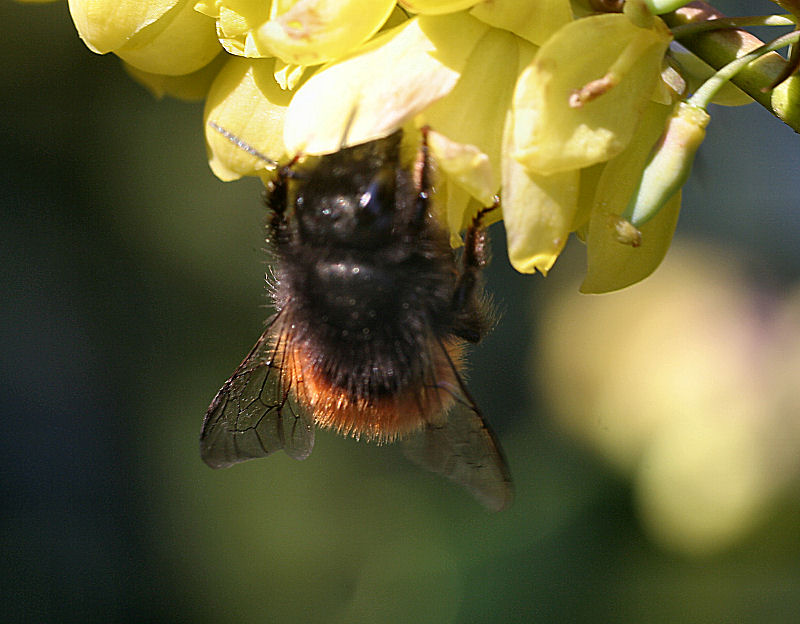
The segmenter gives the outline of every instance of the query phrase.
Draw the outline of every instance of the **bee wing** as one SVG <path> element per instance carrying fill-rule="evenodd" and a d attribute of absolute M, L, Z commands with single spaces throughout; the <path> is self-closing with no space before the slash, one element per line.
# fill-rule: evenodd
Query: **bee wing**
<path fill-rule="evenodd" d="M 446 422 L 438 424 L 429 423 L 421 432 L 403 441 L 404 451 L 409 459 L 427 469 L 444 476 L 464 487 L 480 502 L 492 511 L 501 511 L 509 506 L 513 498 L 513 491 L 509 470 L 495 436 L 474 404 L 463 404 L 459 402 L 448 412 Z"/>
<path fill-rule="evenodd" d="M 201 458 L 212 468 L 223 468 L 246 460 L 265 456 L 282 449 L 291 457 L 298 460 L 304 459 L 311 453 L 314 443 L 314 427 L 309 415 L 299 406 L 290 392 L 292 383 L 290 376 L 284 374 L 283 365 L 286 341 L 280 332 L 279 313 L 272 320 L 250 352 L 231 377 L 222 387 L 207 410 L 200 435 Z"/>
<path fill-rule="evenodd" d="M 403 441 L 404 452 L 410 460 L 429 470 L 442 475 L 464 487 L 480 502 L 492 511 L 501 511 L 511 504 L 513 497 L 513 488 L 509 470 L 498 440 L 465 387 L 456 371 L 458 388 L 446 387 L 455 397 L 455 403 L 448 412 L 444 421 L 437 423 L 428 422 L 422 431 Z"/>

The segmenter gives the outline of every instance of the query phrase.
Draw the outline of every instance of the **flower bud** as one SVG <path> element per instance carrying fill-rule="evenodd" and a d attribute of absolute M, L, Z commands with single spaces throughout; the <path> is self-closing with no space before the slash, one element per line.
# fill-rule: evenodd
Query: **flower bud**
<path fill-rule="evenodd" d="M 639 185 L 622 216 L 635 227 L 639 227 L 653 217 L 682 186 L 688 177 L 697 150 L 705 136 L 705 129 L 711 118 L 704 109 L 682 102 L 668 120 L 663 134 L 657 143 L 644 171 Z"/>

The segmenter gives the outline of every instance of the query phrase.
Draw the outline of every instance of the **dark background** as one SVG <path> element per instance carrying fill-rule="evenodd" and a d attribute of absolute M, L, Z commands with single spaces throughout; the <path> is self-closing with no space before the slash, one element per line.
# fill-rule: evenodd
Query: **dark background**
<path fill-rule="evenodd" d="M 800 505 L 793 489 L 767 509 L 761 522 L 725 549 L 698 557 L 657 546 L 640 525 L 629 480 L 557 427 L 530 370 L 545 303 L 554 291 L 574 287 L 584 251 L 574 243 L 547 278 L 514 274 L 505 257 L 501 225 L 493 227 L 494 257 L 487 280 L 504 313 L 501 324 L 471 356 L 470 388 L 495 425 L 508 455 L 518 489 L 515 506 L 500 515 L 487 514 L 463 493 L 406 463 L 397 449 L 354 442 L 321 432 L 313 455 L 301 464 L 282 455 L 215 472 L 198 459 L 197 436 L 204 411 L 217 389 L 255 341 L 265 316 L 263 220 L 259 180 L 222 184 L 205 166 L 201 105 L 154 99 L 125 75 L 117 58 L 96 56 L 81 45 L 64 4 L 26 5 L 2 3 L 2 51 L 0 283 L 0 397 L 0 589 L 5 622 L 565 622 L 794 622 L 800 610 Z M 744 108 L 714 110 L 711 129 L 685 197 L 679 237 L 714 241 L 754 268 L 753 278 L 776 293 L 800 279 L 798 137 L 755 105 Z"/>

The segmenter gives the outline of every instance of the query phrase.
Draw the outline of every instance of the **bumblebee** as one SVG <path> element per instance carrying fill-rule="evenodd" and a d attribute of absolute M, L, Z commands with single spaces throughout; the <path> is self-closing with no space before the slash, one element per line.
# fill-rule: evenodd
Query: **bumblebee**
<path fill-rule="evenodd" d="M 202 460 L 215 469 L 282 450 L 300 461 L 313 451 L 315 426 L 381 443 L 402 440 L 406 455 L 413 461 L 464 486 L 489 509 L 500 510 L 511 504 L 511 478 L 498 441 L 466 388 L 461 375 L 464 345 L 478 342 L 491 327 L 492 312 L 481 283 L 481 270 L 488 260 L 483 220 L 488 209 L 479 212 L 466 232 L 464 249 L 458 259 L 451 248 L 448 233 L 432 215 L 432 166 L 425 129 L 414 166 L 403 166 L 401 156 L 402 131 L 299 164 L 297 159 L 279 168 L 265 195 L 269 215 L 267 241 L 276 261 L 268 286 L 275 313 L 251 351 L 213 399 L 204 419 L 200 440 Z"/>

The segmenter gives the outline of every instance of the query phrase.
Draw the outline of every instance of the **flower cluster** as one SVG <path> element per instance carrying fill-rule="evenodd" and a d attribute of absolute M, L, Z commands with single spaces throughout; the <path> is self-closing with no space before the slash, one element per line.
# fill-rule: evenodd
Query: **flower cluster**
<path fill-rule="evenodd" d="M 440 171 L 437 188 L 442 214 L 455 239 L 477 209 L 501 196 L 510 261 L 520 272 L 548 272 L 573 231 L 588 247 L 588 270 L 582 291 L 604 293 L 642 280 L 656 268 L 669 246 L 680 206 L 680 190 L 708 120 L 700 106 L 685 124 L 685 108 L 677 106 L 685 91 L 692 63 L 665 62 L 673 36 L 651 1 L 628 0 L 622 13 L 600 13 L 574 0 L 69 0 L 70 11 L 81 38 L 96 53 L 112 52 L 122 59 L 131 75 L 158 95 L 205 99 L 204 124 L 211 168 L 221 180 L 265 174 L 269 165 L 252 154 L 256 150 L 279 162 L 298 154 L 322 154 L 387 135 L 398 128 L 431 127 L 430 144 Z M 215 126 L 240 139 L 239 147 L 214 130 Z M 418 141 L 419 132 L 406 132 L 406 140 Z M 687 133 L 661 138 L 664 131 Z"/>

